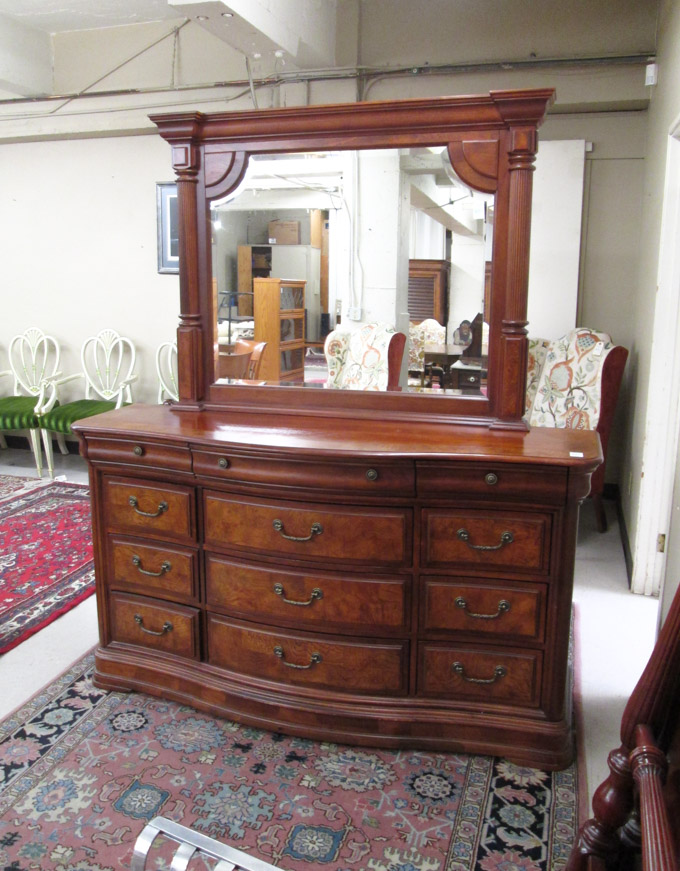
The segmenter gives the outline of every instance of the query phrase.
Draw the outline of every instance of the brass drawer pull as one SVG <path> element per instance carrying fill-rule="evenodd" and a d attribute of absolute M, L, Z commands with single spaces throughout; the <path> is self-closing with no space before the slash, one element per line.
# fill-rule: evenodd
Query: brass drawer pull
<path fill-rule="evenodd" d="M 283 648 L 277 645 L 274 649 L 274 654 L 281 659 L 284 665 L 290 668 L 305 670 L 309 669 L 314 665 L 322 662 L 322 656 L 318 653 L 312 653 L 309 664 L 305 665 L 301 665 L 285 661 Z"/>
<path fill-rule="evenodd" d="M 494 669 L 494 676 L 488 679 L 470 677 L 464 674 L 464 667 L 462 663 L 457 661 L 452 664 L 452 670 L 457 674 L 461 676 L 465 681 L 477 684 L 492 684 L 506 676 L 507 670 L 503 665 L 497 665 Z"/>
<path fill-rule="evenodd" d="M 132 560 L 132 564 L 137 568 L 139 572 L 145 575 L 155 577 L 159 577 L 171 570 L 171 563 L 167 560 L 163 561 L 161 565 L 160 571 L 157 572 L 146 570 L 141 566 L 141 559 L 138 555 L 133 555 Z"/>
<path fill-rule="evenodd" d="M 163 624 L 161 631 L 156 631 L 145 628 L 143 624 L 143 619 L 141 615 L 135 613 L 134 618 L 135 622 L 138 624 L 142 631 L 148 634 L 156 636 L 161 636 L 168 632 L 172 631 L 173 627 L 171 622 L 167 621 Z"/>
<path fill-rule="evenodd" d="M 141 457 L 144 453 L 144 450 L 142 446 L 138 445 L 136 445 L 133 449 L 133 453 L 137 456 Z"/>
<path fill-rule="evenodd" d="M 366 477 L 371 483 L 377 480 L 379 476 L 378 471 L 374 468 L 369 468 L 366 472 Z"/>
<path fill-rule="evenodd" d="M 283 529 L 283 522 L 279 519 L 275 519 L 273 522 L 273 528 L 280 533 L 283 538 L 287 540 L 300 542 L 309 541 L 316 535 L 322 534 L 323 528 L 321 524 L 315 521 L 311 526 L 310 533 L 307 537 L 297 537 L 286 534 Z"/>
<path fill-rule="evenodd" d="M 219 468 L 224 469 L 228 469 L 230 465 L 229 461 L 226 457 L 223 457 L 219 458 L 218 463 Z"/>
<path fill-rule="evenodd" d="M 283 585 L 279 583 L 275 583 L 273 588 L 276 595 L 282 598 L 285 603 L 288 604 L 298 606 L 308 606 L 312 604 L 314 600 L 323 598 L 323 591 L 319 588 L 314 588 L 308 601 L 299 601 L 288 599 L 285 596 Z"/>
<path fill-rule="evenodd" d="M 455 600 L 455 606 L 464 610 L 467 616 L 478 619 L 497 619 L 505 612 L 509 611 L 511 606 L 507 600 L 503 599 L 499 600 L 497 613 L 493 614 L 487 614 L 475 613 L 467 610 L 467 606 L 468 604 L 465 598 L 459 596 Z"/>
<path fill-rule="evenodd" d="M 456 533 L 458 539 L 464 542 L 472 549 L 480 551 L 495 551 L 500 549 L 505 545 L 514 542 L 514 537 L 513 533 L 509 531 L 505 531 L 502 533 L 500 543 L 496 545 L 475 545 L 470 542 L 470 534 L 468 530 L 461 528 Z"/>
<path fill-rule="evenodd" d="M 494 472 L 490 472 L 486 474 L 484 479 L 486 484 L 490 486 L 496 485 L 498 482 L 498 477 Z"/>
<path fill-rule="evenodd" d="M 168 510 L 168 503 L 165 501 L 160 501 L 156 513 L 143 511 L 138 508 L 138 499 L 134 496 L 129 496 L 129 503 L 138 514 L 147 517 L 154 518 L 159 516 L 164 512 Z"/>

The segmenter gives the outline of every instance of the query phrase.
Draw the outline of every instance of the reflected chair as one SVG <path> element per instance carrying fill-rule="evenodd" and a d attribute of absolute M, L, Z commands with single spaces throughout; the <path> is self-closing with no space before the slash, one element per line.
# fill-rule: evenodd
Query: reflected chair
<path fill-rule="evenodd" d="M 332 330 L 325 340 L 324 349 L 328 366 L 327 387 L 358 390 L 392 390 L 397 388 L 406 339 L 404 334 L 385 324 L 372 323 L 366 324 L 351 332 L 339 330 Z"/>
<path fill-rule="evenodd" d="M 55 383 L 59 376 L 60 347 L 55 338 L 45 335 L 39 328 L 29 328 L 23 334 L 13 337 L 9 346 L 9 356 L 10 370 L 2 372 L 0 376 L 11 376 L 13 380 L 12 395 L 0 399 L 0 447 L 7 448 L 4 431 L 27 431 L 37 470 L 38 476 L 42 476 L 42 455 L 38 433 L 39 420 L 35 409 L 49 400 L 56 404 Z"/>
<path fill-rule="evenodd" d="M 247 378 L 249 363 L 250 365 L 251 351 L 246 351 L 235 353 L 224 352 L 220 351 L 218 358 L 218 378 L 243 379 Z"/>
<path fill-rule="evenodd" d="M 426 376 L 431 382 L 433 374 L 441 376 L 443 370 L 425 365 L 425 345 L 445 345 L 446 328 L 435 319 L 429 318 L 417 323 L 409 323 L 408 371 L 410 377 L 409 384 L 425 386 Z"/>
<path fill-rule="evenodd" d="M 177 401 L 179 397 L 178 384 L 178 375 L 177 346 L 176 342 L 164 342 L 157 348 L 156 357 L 156 368 L 159 381 L 158 403 Z"/>
<path fill-rule="evenodd" d="M 605 460 L 592 475 L 590 494 L 594 502 L 598 531 L 605 532 L 607 528 L 606 515 L 602 499 L 608 442 L 614 417 L 618 395 L 628 353 L 628 349 L 613 344 L 608 334 L 585 328 L 578 328 L 547 344 L 539 374 L 529 373 L 530 382 L 526 387 L 533 392 L 533 399 L 527 413 L 526 418 L 530 426 L 594 430 L 598 431 Z M 546 340 L 532 340 L 529 350 L 541 358 L 543 350 L 538 343 Z"/>
<path fill-rule="evenodd" d="M 54 475 L 52 444 L 52 435 L 56 436 L 62 454 L 68 453 L 64 437 L 72 432 L 72 426 L 75 421 L 108 411 L 132 402 L 131 384 L 138 378 L 133 372 L 136 360 L 136 349 L 130 339 L 121 336 L 113 330 L 107 329 L 85 340 L 81 350 L 82 371 L 54 381 L 55 391 L 48 401 L 35 410 L 38 414 L 50 477 Z M 85 382 L 85 398 L 57 405 L 57 391 L 65 384 L 81 377 Z"/>
<path fill-rule="evenodd" d="M 249 380 L 257 380 L 262 358 L 268 342 L 246 339 L 238 339 L 235 344 L 234 349 L 236 354 L 247 352 L 251 354 L 245 377 Z"/>

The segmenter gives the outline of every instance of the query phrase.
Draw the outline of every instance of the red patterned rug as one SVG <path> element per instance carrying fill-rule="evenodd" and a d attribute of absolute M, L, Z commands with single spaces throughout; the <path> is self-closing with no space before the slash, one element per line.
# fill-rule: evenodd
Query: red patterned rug
<path fill-rule="evenodd" d="M 89 491 L 87 486 L 56 481 L 42 485 L 34 479 L 11 479 L 3 475 L 0 481 L 0 583 L 0 654 L 5 653 L 86 598 L 94 592 L 94 579 Z M 37 484 L 31 489 L 31 480 Z"/>
<path fill-rule="evenodd" d="M 130 866 L 134 842 L 148 821 L 159 814 L 290 871 L 511 871 L 557 871 L 565 866 L 578 823 L 576 766 L 552 774 L 491 757 L 416 751 L 390 751 L 358 748 L 289 737 L 202 714 L 192 708 L 134 693 L 105 692 L 92 687 L 93 654 L 89 654 L 0 725 L 0 867 L 8 871 L 119 871 Z M 146 867 L 168 871 L 167 844 L 157 838 Z"/>

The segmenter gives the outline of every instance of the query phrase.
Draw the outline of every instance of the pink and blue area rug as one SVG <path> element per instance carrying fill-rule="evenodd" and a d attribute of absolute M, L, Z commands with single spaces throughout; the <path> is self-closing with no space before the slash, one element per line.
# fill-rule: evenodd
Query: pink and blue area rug
<path fill-rule="evenodd" d="M 0 725 L 0 868 L 4 871 L 120 871 L 129 867 L 135 840 L 147 822 L 159 814 L 290 871 L 547 871 L 565 866 L 578 824 L 576 767 L 552 774 L 515 765 L 497 758 L 416 751 L 390 751 L 351 747 L 284 736 L 205 715 L 192 708 L 134 693 L 105 692 L 92 686 L 93 654 L 89 654 Z M 147 860 L 148 869 L 168 870 L 160 844 Z"/>
<path fill-rule="evenodd" d="M 43 483 L 36 479 L 0 476 L 0 654 L 7 652 L 94 592 L 94 577 L 89 490 L 83 485 L 58 482 Z"/>

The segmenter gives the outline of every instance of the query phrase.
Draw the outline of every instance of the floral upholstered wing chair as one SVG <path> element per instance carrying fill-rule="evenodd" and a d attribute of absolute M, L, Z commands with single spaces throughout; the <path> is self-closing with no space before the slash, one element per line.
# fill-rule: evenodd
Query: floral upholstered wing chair
<path fill-rule="evenodd" d="M 351 332 L 338 330 L 331 331 L 326 339 L 324 349 L 328 366 L 328 375 L 326 387 L 360 390 L 384 390 L 397 388 L 406 337 L 390 326 L 384 324 L 372 323 L 366 324 Z"/>
<path fill-rule="evenodd" d="M 530 340 L 529 347 L 526 418 L 530 426 L 595 430 L 599 433 L 603 454 L 606 461 L 606 452 L 619 390 L 628 353 L 626 348 L 614 345 L 608 334 L 585 328 L 576 328 L 559 339 L 544 344 L 546 340 Z M 595 506 L 598 529 L 606 532 L 607 524 L 602 498 L 604 484 L 605 464 L 604 461 L 591 477 L 591 493 Z"/>

